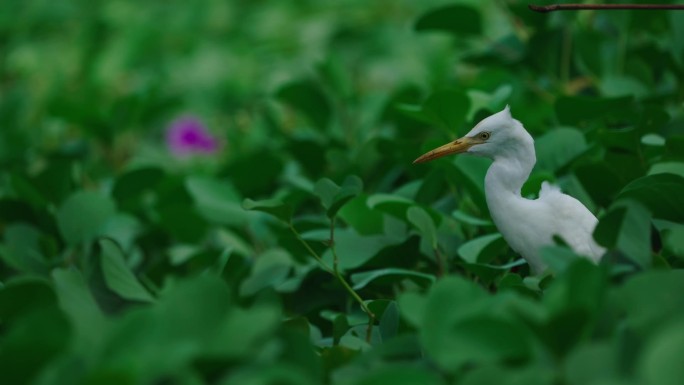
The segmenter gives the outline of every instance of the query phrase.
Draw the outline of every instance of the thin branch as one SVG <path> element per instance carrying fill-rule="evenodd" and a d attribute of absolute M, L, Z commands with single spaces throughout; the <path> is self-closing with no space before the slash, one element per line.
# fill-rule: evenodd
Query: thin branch
<path fill-rule="evenodd" d="M 338 259 L 334 245 L 334 220 L 331 220 L 331 234 L 330 245 L 333 256 L 333 268 L 330 268 L 323 260 L 310 246 L 301 236 L 301 235 L 290 222 L 289 228 L 300 243 L 306 248 L 309 253 L 321 266 L 324 270 L 334 276 L 358 304 L 367 315 L 369 319 L 368 327 L 366 335 L 366 341 L 370 342 L 372 327 L 375 321 L 376 317 L 374 313 L 370 309 L 358 294 L 349 284 L 339 271 L 338 268 Z"/>
<path fill-rule="evenodd" d="M 310 246 L 301 236 L 301 234 L 296 230 L 292 224 L 290 224 L 289 228 L 295 236 L 300 243 L 305 247 L 310 254 L 321 266 L 324 270 L 333 275 L 335 275 L 334 270 L 329 267 L 323 260 Z"/>
<path fill-rule="evenodd" d="M 335 217 L 333 216 L 330 221 L 330 237 L 329 242 L 333 258 L 333 273 L 334 275 L 345 289 L 359 304 L 362 309 L 367 315 L 369 319 L 366 334 L 366 342 L 370 343 L 372 334 L 372 328 L 374 324 L 376 316 L 365 303 L 355 290 L 350 286 L 339 271 L 338 267 L 339 265 L 339 259 L 336 250 L 334 237 Z"/>
<path fill-rule="evenodd" d="M 684 5 L 662 4 L 556 4 L 544 6 L 533 5 L 531 4 L 527 6 L 533 11 L 543 13 L 547 13 L 555 11 L 572 10 L 650 10 L 684 10 Z"/>

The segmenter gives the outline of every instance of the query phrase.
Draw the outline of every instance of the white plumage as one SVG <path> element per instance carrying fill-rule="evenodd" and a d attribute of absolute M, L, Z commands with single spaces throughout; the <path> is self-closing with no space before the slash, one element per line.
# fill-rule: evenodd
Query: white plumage
<path fill-rule="evenodd" d="M 561 192 L 559 188 L 544 182 L 538 199 L 531 200 L 521 196 L 521 188 L 529 176 L 536 161 L 533 139 L 518 120 L 513 119 L 508 106 L 503 110 L 484 119 L 464 137 L 433 150 L 416 159 L 415 163 L 425 162 L 446 155 L 456 153 L 467 153 L 487 157 L 494 160 L 487 172 L 485 179 L 485 190 L 487 203 L 493 220 L 499 230 L 512 249 L 526 259 L 535 273 L 541 273 L 546 267 L 540 256 L 540 247 L 553 244 L 553 236 L 558 235 L 576 252 L 587 257 L 595 262 L 599 261 L 605 250 L 593 240 L 592 234 L 597 222 L 596 217 L 578 200 Z"/>

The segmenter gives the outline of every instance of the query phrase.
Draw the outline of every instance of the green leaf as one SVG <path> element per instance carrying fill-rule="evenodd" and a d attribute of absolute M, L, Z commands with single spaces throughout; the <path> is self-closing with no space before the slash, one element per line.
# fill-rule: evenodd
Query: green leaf
<path fill-rule="evenodd" d="M 59 208 L 56 214 L 57 224 L 62 235 L 66 242 L 72 245 L 76 245 L 82 242 L 88 242 L 101 234 L 103 225 L 107 222 L 108 219 L 116 213 L 115 203 L 109 198 L 95 192 L 87 191 L 80 191 L 69 196 L 66 200 Z"/>
<path fill-rule="evenodd" d="M 649 271 L 633 276 L 621 287 L 616 288 L 615 293 L 616 298 L 615 303 L 625 313 L 627 325 L 642 334 L 646 335 L 657 333 L 665 325 L 671 323 L 684 317 L 684 305 L 681 294 L 684 290 L 684 270 L 674 270 L 670 271 Z"/>
<path fill-rule="evenodd" d="M 60 307 L 66 314 L 74 328 L 75 333 L 74 344 L 79 351 L 86 352 L 92 352 L 106 337 L 106 333 L 109 329 L 110 324 L 101 311 L 88 288 L 84 279 L 80 272 L 76 270 L 59 268 L 52 271 L 52 276 L 55 286 L 55 291 L 57 295 Z"/>
<path fill-rule="evenodd" d="M 374 194 L 368 197 L 367 203 L 370 208 L 381 211 L 401 219 L 406 219 L 406 213 L 409 207 L 413 206 L 416 203 L 409 199 L 390 194 Z"/>
<path fill-rule="evenodd" d="M 383 214 L 379 210 L 374 210 L 368 207 L 367 202 L 368 196 L 364 194 L 360 194 L 360 195 L 352 199 L 339 209 L 338 217 L 354 228 L 359 234 L 368 235 L 379 234 L 383 232 L 384 222 Z"/>
<path fill-rule="evenodd" d="M 429 293 L 421 328 L 423 342 L 426 350 L 444 370 L 456 372 L 465 364 L 482 363 L 525 358 L 531 354 L 531 346 L 528 333 L 522 326 L 505 317 L 501 317 L 489 311 L 494 305 L 492 300 L 483 289 L 473 283 L 457 277 L 446 277 L 435 284 Z"/>
<path fill-rule="evenodd" d="M 542 260 L 545 262 L 551 271 L 558 273 L 565 271 L 574 261 L 581 257 L 568 248 L 561 246 L 543 246 L 540 251 Z"/>
<path fill-rule="evenodd" d="M 271 249 L 259 256 L 255 263 L 250 276 L 241 283 L 240 290 L 240 296 L 250 296 L 255 294 L 261 290 L 269 287 L 274 288 L 283 283 L 287 278 L 292 268 L 292 259 L 288 252 L 281 249 Z"/>
<path fill-rule="evenodd" d="M 433 249 L 437 249 L 437 231 L 435 223 L 427 212 L 418 206 L 411 206 L 407 212 L 407 218 L 412 225 L 416 227 L 418 231 L 429 243 Z"/>
<path fill-rule="evenodd" d="M 470 100 L 464 92 L 453 90 L 442 90 L 433 93 L 426 99 L 420 107 L 412 105 L 402 105 L 396 106 L 399 110 L 416 119 L 426 123 L 435 125 L 440 128 L 446 133 L 452 135 L 465 122 L 466 116 L 470 108 Z"/>
<path fill-rule="evenodd" d="M 494 225 L 492 221 L 473 216 L 461 210 L 457 210 L 452 213 L 453 217 L 460 222 L 470 225 L 480 227 L 493 227 Z"/>
<path fill-rule="evenodd" d="M 569 353 L 564 365 L 564 372 L 566 376 L 568 384 L 575 385 L 579 385 L 591 383 L 599 383 L 602 381 L 607 383 L 612 379 L 616 381 L 619 376 L 621 371 L 618 365 L 618 353 L 614 346 L 607 342 L 598 342 L 589 344 L 581 345 Z"/>
<path fill-rule="evenodd" d="M 229 225 L 244 225 L 247 221 L 247 216 L 240 204 L 241 198 L 237 192 L 230 183 L 222 180 L 201 176 L 190 176 L 185 181 L 186 188 L 194 201 L 198 211 L 203 218 L 211 222 Z"/>
<path fill-rule="evenodd" d="M 609 118 L 620 117 L 625 118 L 629 116 L 633 99 L 631 96 L 608 98 L 577 96 L 563 96 L 557 99 L 555 107 L 556 114 L 561 124 L 571 126 L 575 126 L 592 123 L 601 118 Z"/>
<path fill-rule="evenodd" d="M 362 266 L 370 260 L 382 250 L 387 247 L 399 244 L 405 240 L 383 235 L 362 236 L 352 229 L 348 228 L 345 229 L 337 229 L 335 232 L 335 243 L 339 261 L 339 268 L 343 270 L 353 269 Z M 332 266 L 332 254 L 329 249 L 322 258 Z"/>
<path fill-rule="evenodd" d="M 373 369 L 365 374 L 362 378 L 354 383 L 357 385 L 376 385 L 381 384 L 404 385 L 442 385 L 446 383 L 433 371 L 423 367 L 415 365 L 407 365 L 393 364 Z"/>
<path fill-rule="evenodd" d="M 684 205 L 681 204 L 681 197 L 684 196 L 684 177 L 678 175 L 667 173 L 648 175 L 633 181 L 623 188 L 618 195 L 616 200 L 625 199 L 633 199 L 639 202 L 645 206 L 650 210 L 654 217 L 679 222 L 684 222 Z"/>
<path fill-rule="evenodd" d="M 341 314 L 334 318 L 333 325 L 333 334 L 332 332 L 333 340 L 333 345 L 338 345 L 340 340 L 347 332 L 350 328 L 350 326 L 346 315 Z"/>
<path fill-rule="evenodd" d="M 326 96 L 320 88 L 315 82 L 307 80 L 302 80 L 287 84 L 279 89 L 276 94 L 276 98 L 303 114 L 319 129 L 326 129 L 330 121 L 332 110 L 329 102 Z"/>
<path fill-rule="evenodd" d="M 600 220 L 594 232 L 594 236 L 598 243 L 604 247 L 617 249 L 622 252 L 639 266 L 643 268 L 647 267 L 651 265 L 651 216 L 648 210 L 643 206 L 637 202 L 630 200 L 622 200 L 617 202 L 611 208 Z"/>
<path fill-rule="evenodd" d="M 463 260 L 469 263 L 485 263 L 491 261 L 491 259 L 500 253 L 506 246 L 506 244 L 500 233 L 495 233 L 476 238 L 465 243 L 459 247 L 457 252 Z"/>
<path fill-rule="evenodd" d="M 107 239 L 103 239 L 98 242 L 101 249 L 101 265 L 104 278 L 107 287 L 121 297 L 128 300 L 146 302 L 151 302 L 155 300 L 148 291 L 138 280 L 127 265 L 121 249 L 114 241 Z"/>
<path fill-rule="evenodd" d="M 639 366 L 639 371 L 645 383 L 663 385 L 676 385 L 681 383 L 682 378 L 684 378 L 684 365 L 682 365 L 680 359 L 684 354 L 684 317 L 672 325 L 661 332 L 657 337 L 650 341 L 648 345 L 644 350 L 643 357 Z"/>
<path fill-rule="evenodd" d="M 649 170 L 647 175 L 662 174 L 674 174 L 684 178 L 684 162 L 678 162 L 674 161 L 672 162 L 661 162 L 653 164 Z"/>
<path fill-rule="evenodd" d="M 420 16 L 416 23 L 414 28 L 418 31 L 442 31 L 450 33 L 458 37 L 474 35 L 478 35 L 482 33 L 482 20 L 480 12 L 476 9 L 472 7 L 464 5 L 451 5 L 432 10 Z"/>
<path fill-rule="evenodd" d="M 423 324 L 425 311 L 427 303 L 427 298 L 415 292 L 406 292 L 401 294 L 400 294 L 397 300 L 400 312 L 404 319 L 413 326 L 419 326 Z"/>
<path fill-rule="evenodd" d="M 341 187 L 339 186 L 329 179 L 325 178 L 322 179 L 317 182 L 314 188 L 314 193 L 320 198 L 323 205 L 327 211 L 326 213 L 329 218 L 335 217 L 337 213 L 346 203 L 360 194 L 362 190 L 363 183 L 360 178 L 353 176 L 348 176 L 345 180 Z"/>
<path fill-rule="evenodd" d="M 398 308 L 396 301 L 391 301 L 387 306 L 382 314 L 379 324 L 379 329 L 380 335 L 383 341 L 387 341 L 396 336 L 399 329 L 400 320 L 400 316 Z"/>
<path fill-rule="evenodd" d="M 166 173 L 161 168 L 155 167 L 142 167 L 128 171 L 116 179 L 112 191 L 112 195 L 117 202 L 123 208 L 130 208 L 138 205 L 142 195 L 146 191 L 152 191 L 160 182 Z"/>
<path fill-rule="evenodd" d="M 385 282 L 388 278 L 395 282 L 406 279 L 410 279 L 419 284 L 428 285 L 435 281 L 435 276 L 428 274 L 414 271 L 400 268 L 385 268 L 353 274 L 351 278 L 355 290 L 361 290 L 373 281 L 384 278 Z"/>
<path fill-rule="evenodd" d="M 49 270 L 45 258 L 42 254 L 40 247 L 40 239 L 42 235 L 35 227 L 22 223 L 10 224 L 4 228 L 4 236 L 5 244 L 0 244 L 0 259 L 13 268 L 26 273 L 47 274 Z"/>
<path fill-rule="evenodd" d="M 290 223 L 293 212 L 293 209 L 291 205 L 285 203 L 278 199 L 272 199 L 255 201 L 248 198 L 243 201 L 243 208 L 247 210 L 253 210 L 265 212 L 273 216 L 286 223 Z"/>
<path fill-rule="evenodd" d="M 535 139 L 535 148 L 537 159 L 536 167 L 542 170 L 554 172 L 559 170 L 588 149 L 585 138 L 581 131 L 571 128 L 562 127 L 548 131 L 545 135 Z"/>

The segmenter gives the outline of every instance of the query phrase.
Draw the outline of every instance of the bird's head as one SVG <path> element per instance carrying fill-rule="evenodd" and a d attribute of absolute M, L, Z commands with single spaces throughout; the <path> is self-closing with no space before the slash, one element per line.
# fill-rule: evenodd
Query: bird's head
<path fill-rule="evenodd" d="M 480 122 L 467 134 L 461 138 L 434 149 L 417 158 L 413 163 L 421 163 L 433 160 L 450 154 L 465 153 L 483 156 L 493 159 L 505 155 L 528 150 L 529 146 L 533 146 L 532 138 L 523 127 L 521 123 L 512 117 L 509 107 L 507 105 L 503 110 L 484 119 Z"/>

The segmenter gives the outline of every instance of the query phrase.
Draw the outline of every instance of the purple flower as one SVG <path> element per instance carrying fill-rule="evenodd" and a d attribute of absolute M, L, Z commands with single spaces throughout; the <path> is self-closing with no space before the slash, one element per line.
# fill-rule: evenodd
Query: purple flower
<path fill-rule="evenodd" d="M 219 147 L 219 141 L 212 135 L 201 121 L 194 117 L 187 116 L 176 119 L 168 128 L 166 134 L 166 140 L 168 148 L 174 155 L 181 156 L 185 156 L 195 154 L 212 154 L 218 151 Z"/>

